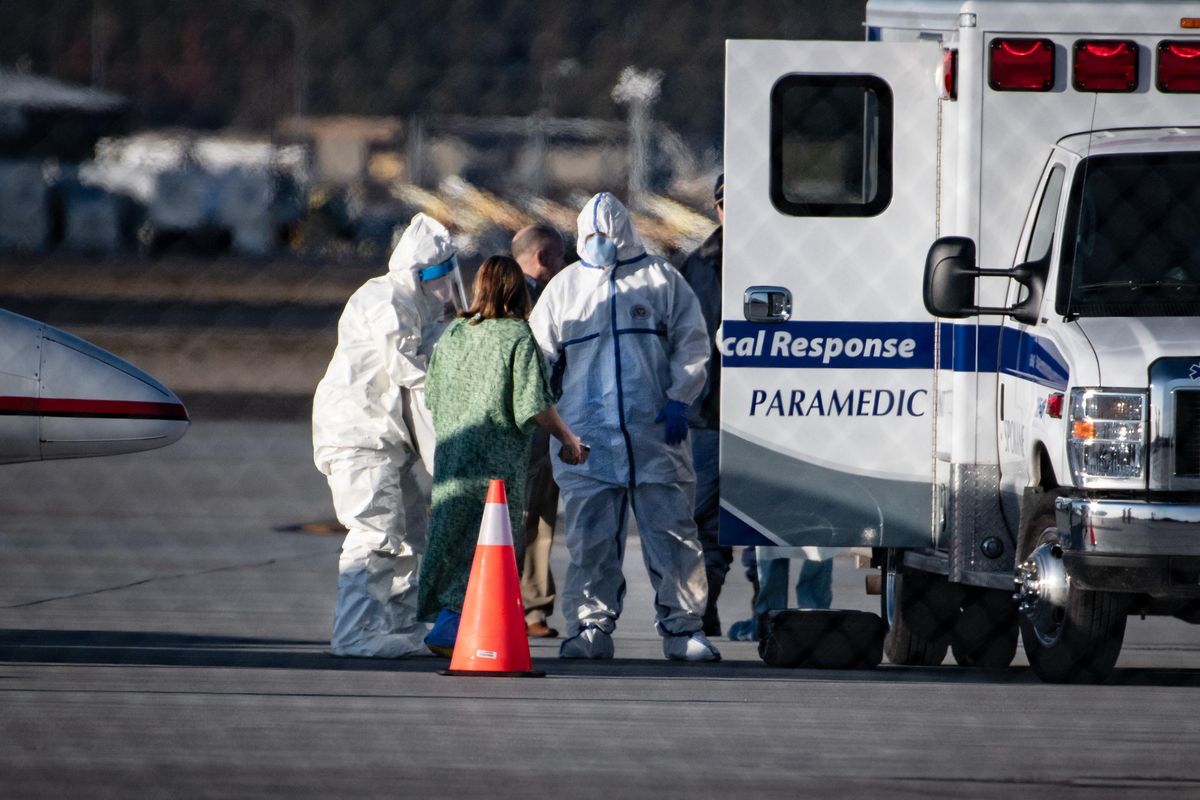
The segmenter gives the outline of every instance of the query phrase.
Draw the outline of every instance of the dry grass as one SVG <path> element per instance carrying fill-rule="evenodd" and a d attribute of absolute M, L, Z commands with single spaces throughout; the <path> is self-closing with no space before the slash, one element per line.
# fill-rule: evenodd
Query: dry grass
<path fill-rule="evenodd" d="M 374 267 L 277 262 L 204 261 L 199 259 L 95 261 L 55 258 L 0 262 L 0 296 L 126 301 L 146 301 L 332 304 L 339 307 L 364 280 L 385 270 L 385 266 Z M 200 392 L 310 395 L 324 371 L 336 343 L 336 329 L 295 331 L 271 327 L 256 329 L 233 329 L 202 327 L 116 327 L 65 323 L 60 326 L 133 363 L 179 393 Z"/>

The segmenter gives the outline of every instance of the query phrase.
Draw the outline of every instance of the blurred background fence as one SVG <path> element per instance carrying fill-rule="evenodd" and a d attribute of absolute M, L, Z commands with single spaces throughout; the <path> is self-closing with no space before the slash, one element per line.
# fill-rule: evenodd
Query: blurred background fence
<path fill-rule="evenodd" d="M 594 191 L 611 190 L 629 203 L 649 248 L 678 262 L 712 230 L 711 185 L 721 166 L 725 38 L 862 38 L 863 2 L 599 0 L 595 2 L 438 0 L 320 2 L 309 0 L 0 0 L 0 305 L 82 334 L 153 372 L 201 407 L 212 397 L 242 413 L 255 405 L 245 398 L 270 396 L 261 408 L 301 413 L 332 347 L 337 312 L 355 286 L 381 270 L 398 227 L 422 210 L 455 229 L 468 271 L 486 255 L 507 250 L 513 231 L 534 220 L 547 220 L 565 232 L 570 248 L 577 210 Z"/>
<path fill-rule="evenodd" d="M 0 244 L 5 250 L 159 254 L 174 247 L 262 256 L 282 252 L 324 256 L 374 256 L 389 243 L 394 224 L 419 206 L 454 224 L 463 205 L 464 228 L 491 248 L 488 226 L 505 229 L 538 215 L 567 223 L 581 196 L 605 188 L 640 202 L 649 194 L 706 210 L 709 178 L 720 168 L 724 38 L 861 38 L 862 2 L 484 2 L 480 0 L 321 3 L 313 0 L 57 0 L 39 3 L 2 0 L 0 35 Z M 700 222 L 661 203 L 649 211 L 666 226 L 647 232 L 664 249 L 695 236 Z"/>

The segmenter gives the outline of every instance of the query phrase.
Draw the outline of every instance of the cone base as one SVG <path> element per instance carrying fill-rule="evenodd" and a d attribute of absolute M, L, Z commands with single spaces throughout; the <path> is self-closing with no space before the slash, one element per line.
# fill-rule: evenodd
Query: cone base
<path fill-rule="evenodd" d="M 438 674 L 446 676 L 469 676 L 492 677 L 519 677 L 536 678 L 545 677 L 546 673 L 540 670 L 522 671 L 494 671 L 476 670 L 447 669 L 443 670 L 439 670 Z"/>

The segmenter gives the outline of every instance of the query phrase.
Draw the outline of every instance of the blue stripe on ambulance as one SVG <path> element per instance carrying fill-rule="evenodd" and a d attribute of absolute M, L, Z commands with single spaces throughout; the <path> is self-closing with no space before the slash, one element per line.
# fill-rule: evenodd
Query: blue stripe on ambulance
<path fill-rule="evenodd" d="M 849 321 L 791 322 L 775 325 L 765 325 L 736 320 L 725 320 L 721 333 L 723 368 L 852 369 L 933 369 L 934 324 L 941 324 L 940 364 L 957 372 L 1001 373 L 1059 390 L 1067 389 L 1069 370 L 1061 353 L 1050 339 L 1017 329 L 993 325 L 962 325 L 928 322 L 853 322 Z M 831 343 L 836 343 L 836 354 L 832 354 Z"/>
<path fill-rule="evenodd" d="M 1069 370 L 1061 353 L 1050 339 L 1031 334 L 1026 331 L 994 325 L 951 325 L 943 323 L 943 363 L 947 363 L 945 350 L 946 328 L 953 328 L 951 361 L 955 372 L 968 372 L 1001 373 L 1051 388 L 1064 390 L 1068 387 Z"/>

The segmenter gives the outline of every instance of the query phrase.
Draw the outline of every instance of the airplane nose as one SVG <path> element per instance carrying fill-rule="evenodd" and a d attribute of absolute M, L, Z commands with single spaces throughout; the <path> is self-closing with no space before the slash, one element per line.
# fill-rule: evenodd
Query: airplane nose
<path fill-rule="evenodd" d="M 44 326 L 42 337 L 37 405 L 41 417 L 39 441 L 42 460 L 119 454 L 159 448 L 176 442 L 184 435 L 190 423 L 186 409 L 177 396 L 154 378 L 114 355 L 64 331 Z"/>

